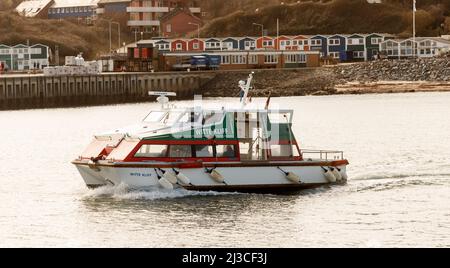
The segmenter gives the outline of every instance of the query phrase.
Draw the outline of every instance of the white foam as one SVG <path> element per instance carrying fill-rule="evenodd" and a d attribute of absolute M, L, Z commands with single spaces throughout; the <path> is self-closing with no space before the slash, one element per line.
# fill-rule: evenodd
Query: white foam
<path fill-rule="evenodd" d="M 93 190 L 89 190 L 83 197 L 88 199 L 105 198 L 111 198 L 119 200 L 150 200 L 169 199 L 189 197 L 196 196 L 210 196 L 227 195 L 240 194 L 238 193 L 224 193 L 211 191 L 203 192 L 195 191 L 191 191 L 184 189 L 165 190 L 163 189 L 157 188 L 146 190 L 140 190 L 130 189 L 126 184 L 122 184 L 115 186 L 104 186 Z"/>

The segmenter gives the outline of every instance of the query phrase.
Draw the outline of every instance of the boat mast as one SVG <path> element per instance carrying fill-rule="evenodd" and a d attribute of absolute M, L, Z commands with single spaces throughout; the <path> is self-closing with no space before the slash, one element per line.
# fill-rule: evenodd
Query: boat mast
<path fill-rule="evenodd" d="M 246 85 L 241 89 L 244 91 L 244 94 L 241 100 L 242 109 L 247 103 L 247 97 L 250 89 L 251 83 L 253 79 L 253 76 L 254 72 L 251 72 L 248 77 Z"/>

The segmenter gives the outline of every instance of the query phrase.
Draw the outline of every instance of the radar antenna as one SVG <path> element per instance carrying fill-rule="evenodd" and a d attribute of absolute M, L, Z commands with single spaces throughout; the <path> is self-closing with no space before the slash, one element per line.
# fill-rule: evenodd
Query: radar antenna
<path fill-rule="evenodd" d="M 150 91 L 148 92 L 149 96 L 158 96 L 157 101 L 157 102 L 161 104 L 161 108 L 164 109 L 169 109 L 169 96 L 174 96 L 178 95 L 174 92 L 170 92 L 154 91 Z"/>

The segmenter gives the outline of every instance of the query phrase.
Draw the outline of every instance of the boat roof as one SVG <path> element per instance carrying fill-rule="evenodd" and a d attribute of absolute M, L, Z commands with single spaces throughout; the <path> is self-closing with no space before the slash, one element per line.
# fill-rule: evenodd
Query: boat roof
<path fill-rule="evenodd" d="M 101 133 L 95 136 L 98 139 L 114 139 L 124 137 L 130 139 L 149 139 L 153 137 L 168 135 L 199 129 L 206 129 L 210 128 L 214 125 L 219 125 L 224 126 L 225 114 L 246 113 L 265 113 L 269 115 L 272 114 L 290 114 L 285 123 L 291 123 L 292 121 L 293 109 L 266 109 L 244 108 L 240 109 L 236 108 L 230 109 L 201 109 L 194 107 L 190 107 L 188 108 L 178 108 L 153 110 L 143 119 L 141 123 Z M 181 122 L 180 120 L 187 114 L 191 114 L 192 113 L 196 113 L 201 115 L 193 122 Z M 215 121 L 204 123 L 202 123 L 204 115 L 213 115 L 218 113 L 221 117 L 217 117 Z M 168 123 L 162 122 L 164 118 L 166 118 L 168 114 L 177 114 L 173 121 Z M 152 113 L 157 115 L 156 116 L 153 121 L 146 120 Z"/>

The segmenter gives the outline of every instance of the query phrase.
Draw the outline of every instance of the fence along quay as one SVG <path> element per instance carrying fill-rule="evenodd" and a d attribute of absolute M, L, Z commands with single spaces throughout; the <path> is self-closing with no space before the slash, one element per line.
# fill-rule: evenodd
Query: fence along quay
<path fill-rule="evenodd" d="M 145 101 L 148 97 L 148 91 L 153 90 L 165 90 L 175 92 L 180 99 L 184 99 L 192 96 L 196 90 L 200 89 L 202 85 L 214 77 L 213 73 L 193 73 L 188 72 L 180 73 L 109 73 L 94 75 L 87 75 L 75 76 L 71 75 L 61 76 L 45 76 L 41 74 L 34 75 L 22 74 L 0 74 L 0 110 L 10 110 L 17 109 L 63 107 L 120 103 L 141 101 Z"/>

